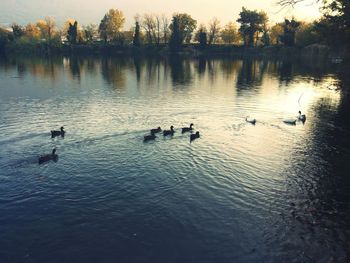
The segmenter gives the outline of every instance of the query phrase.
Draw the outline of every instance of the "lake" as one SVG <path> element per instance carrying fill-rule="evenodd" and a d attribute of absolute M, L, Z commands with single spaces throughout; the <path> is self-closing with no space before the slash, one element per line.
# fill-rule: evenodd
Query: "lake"
<path fill-rule="evenodd" d="M 350 258 L 350 106 L 348 66 L 328 62 L 217 58 L 184 58 L 76 57 L 38 58 L 12 57 L 0 59 L 0 262 L 348 262 Z M 175 130 L 174 136 L 163 137 L 160 132 L 154 141 L 143 143 L 143 137 L 153 128 L 169 129 L 172 124 Z M 53 147 L 57 149 L 58 161 L 38 165 L 38 156 L 52 152 Z M 190 143 L 190 134 L 180 132 L 192 122 L 200 137 Z M 286 124 L 282 120 L 296 118 L 299 110 L 306 115 L 306 123 L 297 121 L 295 126 Z M 65 137 L 50 138 L 50 130 L 58 130 L 62 125 L 66 131 Z M 257 119 L 255 125 L 245 121 L 246 116 Z"/>

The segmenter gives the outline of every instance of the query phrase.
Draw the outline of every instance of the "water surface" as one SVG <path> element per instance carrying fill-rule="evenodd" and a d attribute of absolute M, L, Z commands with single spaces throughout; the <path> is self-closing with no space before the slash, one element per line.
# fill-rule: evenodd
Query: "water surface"
<path fill-rule="evenodd" d="M 66 57 L 53 59 L 17 58 L 1 58 L 0 66 L 0 262 L 345 262 L 349 260 L 350 240 L 350 171 L 349 167 L 350 153 L 348 76 L 343 65 L 257 60 L 214 59 L 188 59 L 90 58 Z M 173 124 L 176 131 L 173 137 L 164 138 L 160 134 L 154 142 L 143 143 L 143 137 L 150 128 L 162 127 L 167 129 Z M 50 152 L 54 148 L 58 149 L 59 161 L 38 165 L 38 156 Z M 201 138 L 190 143 L 189 134 L 181 134 L 181 128 L 192 123 L 201 134 Z M 300 109 L 307 117 L 306 122 L 290 126 L 283 123 L 284 119 L 296 117 Z M 66 130 L 65 138 L 50 139 L 50 131 L 63 125 Z M 256 125 L 245 122 L 246 115 L 257 119 Z"/>

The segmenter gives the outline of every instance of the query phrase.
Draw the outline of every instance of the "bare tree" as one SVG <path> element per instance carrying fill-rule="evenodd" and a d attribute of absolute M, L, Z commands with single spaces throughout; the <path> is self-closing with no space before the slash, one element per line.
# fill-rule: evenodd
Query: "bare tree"
<path fill-rule="evenodd" d="M 169 27 L 170 23 L 168 17 L 167 18 L 164 14 L 161 16 L 162 26 L 162 33 L 163 41 L 165 44 L 169 42 L 168 41 L 170 33 Z"/>
<path fill-rule="evenodd" d="M 148 44 L 151 44 L 155 42 L 156 38 L 156 21 L 154 15 L 150 14 L 144 14 L 142 18 L 142 27 L 144 28 L 146 35 L 146 37 Z"/>
<path fill-rule="evenodd" d="M 215 44 L 219 35 L 220 29 L 220 21 L 216 18 L 215 17 L 210 21 L 209 25 L 208 40 L 208 44 L 211 45 L 211 44 Z"/>

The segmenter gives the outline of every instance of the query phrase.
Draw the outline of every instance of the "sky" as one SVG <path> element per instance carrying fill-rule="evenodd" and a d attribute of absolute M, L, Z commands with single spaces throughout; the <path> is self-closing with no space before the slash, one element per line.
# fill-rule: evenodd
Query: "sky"
<path fill-rule="evenodd" d="M 187 13 L 197 20 L 198 24 L 202 23 L 207 24 L 213 17 L 217 17 L 221 21 L 221 25 L 224 25 L 230 21 L 236 21 L 239 13 L 243 6 L 249 9 L 255 10 L 263 10 L 268 13 L 271 23 L 282 21 L 284 17 L 289 18 L 293 16 L 302 20 L 310 21 L 320 16 L 319 7 L 313 2 L 316 0 L 306 0 L 293 8 L 286 8 L 282 10 L 276 3 L 277 0 L 100 0 L 96 1 L 86 0 L 0 0 L 0 25 L 7 27 L 14 22 L 24 25 L 30 22 L 34 22 L 47 16 L 52 16 L 60 27 L 65 21 L 70 18 L 76 19 L 81 25 L 86 25 L 91 23 L 98 24 L 106 12 L 111 8 L 116 8 L 122 11 L 126 18 L 124 29 L 128 29 L 133 25 L 135 14 L 153 13 L 156 14 L 164 14 L 170 17 L 174 13 Z"/>

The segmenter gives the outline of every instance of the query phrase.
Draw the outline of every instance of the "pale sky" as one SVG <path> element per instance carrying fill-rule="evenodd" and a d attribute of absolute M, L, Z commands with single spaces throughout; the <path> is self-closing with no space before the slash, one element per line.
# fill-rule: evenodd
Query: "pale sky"
<path fill-rule="evenodd" d="M 68 18 L 76 19 L 80 25 L 84 25 L 92 23 L 98 24 L 106 12 L 111 8 L 116 8 L 122 11 L 126 18 L 126 23 L 124 29 L 129 29 L 133 24 L 135 14 L 153 13 L 158 14 L 164 14 L 170 17 L 175 12 L 184 12 L 190 14 L 192 18 L 196 19 L 198 24 L 203 23 L 207 24 L 213 17 L 217 17 L 221 21 L 221 25 L 225 25 L 228 21 L 236 21 L 242 6 L 251 9 L 263 10 L 268 13 L 271 22 L 279 22 L 285 17 L 289 18 L 293 16 L 299 19 L 310 21 L 320 16 L 318 5 L 312 3 L 316 0 L 306 0 L 298 5 L 293 9 L 285 9 L 280 12 L 280 7 L 276 5 L 276 0 L 172 0 L 99 0 L 95 1 L 87 0 L 0 0 L 0 25 L 7 26 L 14 22 L 24 25 L 30 22 L 34 22 L 47 16 L 52 16 L 60 27 Z"/>

